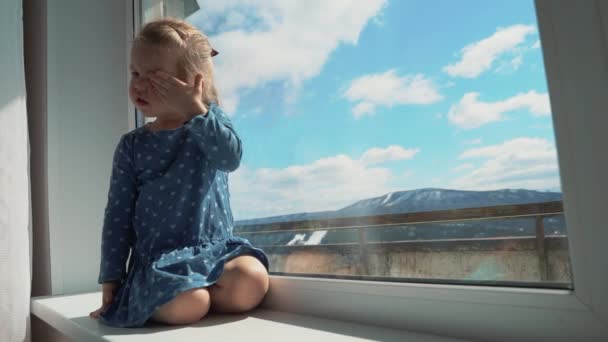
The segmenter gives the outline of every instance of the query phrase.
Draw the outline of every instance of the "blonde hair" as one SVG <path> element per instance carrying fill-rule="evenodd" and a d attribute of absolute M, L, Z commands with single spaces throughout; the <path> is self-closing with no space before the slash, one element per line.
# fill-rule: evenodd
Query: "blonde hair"
<path fill-rule="evenodd" d="M 151 22 L 145 25 L 134 40 L 133 48 L 142 43 L 164 47 L 181 49 L 182 53 L 178 58 L 178 71 L 182 74 L 177 77 L 186 77 L 187 75 L 202 74 L 204 84 L 203 91 L 203 102 L 208 106 L 213 102 L 219 105 L 219 96 L 214 81 L 213 64 L 211 59 L 217 52 L 212 48 L 206 35 L 190 24 L 182 20 L 171 18 L 167 18 Z"/>

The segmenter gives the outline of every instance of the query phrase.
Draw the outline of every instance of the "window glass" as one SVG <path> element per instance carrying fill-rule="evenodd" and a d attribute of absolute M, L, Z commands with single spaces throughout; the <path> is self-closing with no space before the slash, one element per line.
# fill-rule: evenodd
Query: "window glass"
<path fill-rule="evenodd" d="M 241 167 L 230 175 L 231 202 L 236 222 L 235 234 L 247 238 L 270 254 L 272 273 L 376 280 L 417 281 L 557 287 L 571 288 L 571 273 L 555 139 L 540 40 L 533 1 L 492 2 L 482 1 L 281 1 L 146 1 L 142 8 L 144 21 L 168 15 L 183 17 L 208 35 L 219 55 L 213 58 L 222 107 L 230 116 L 245 146 Z"/>

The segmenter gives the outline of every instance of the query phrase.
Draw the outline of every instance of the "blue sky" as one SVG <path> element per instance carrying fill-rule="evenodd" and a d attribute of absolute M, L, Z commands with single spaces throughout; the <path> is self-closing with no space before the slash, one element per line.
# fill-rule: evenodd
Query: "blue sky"
<path fill-rule="evenodd" d="M 209 36 L 212 44 L 220 53 L 215 59 L 217 81 L 225 107 L 243 141 L 244 155 L 241 167 L 230 176 L 233 209 L 237 219 L 340 208 L 360 199 L 383 195 L 388 192 L 428 187 L 473 190 L 516 188 L 555 190 L 560 188 L 553 129 L 533 1 L 490 2 L 486 1 L 333 1 L 232 0 L 220 2 L 199 1 L 200 11 L 187 18 Z"/>

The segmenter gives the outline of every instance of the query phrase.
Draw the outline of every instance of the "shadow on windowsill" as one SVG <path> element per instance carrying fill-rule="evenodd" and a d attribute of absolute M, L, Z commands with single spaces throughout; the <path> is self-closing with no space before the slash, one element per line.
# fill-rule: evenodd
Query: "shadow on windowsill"
<path fill-rule="evenodd" d="M 208 327 L 228 324 L 243 320 L 250 316 L 250 314 L 224 315 L 212 313 L 206 316 L 198 322 L 194 324 L 184 325 L 166 325 L 154 322 L 147 322 L 143 327 L 135 328 L 121 328 L 108 326 L 101 323 L 96 319 L 91 318 L 88 316 L 76 317 L 69 320 L 86 329 L 91 333 L 100 336 L 138 335 L 171 331 L 176 330 Z"/>

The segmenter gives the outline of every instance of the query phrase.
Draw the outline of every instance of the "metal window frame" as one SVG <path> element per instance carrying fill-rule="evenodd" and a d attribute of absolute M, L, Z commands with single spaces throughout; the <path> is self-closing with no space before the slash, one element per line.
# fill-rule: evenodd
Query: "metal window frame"
<path fill-rule="evenodd" d="M 127 25 L 127 45 L 126 54 L 127 61 L 130 61 L 130 53 L 135 35 L 141 24 L 141 0 L 132 0 L 130 1 L 126 1 Z M 143 125 L 144 121 L 143 117 L 136 109 L 134 105 L 129 98 L 127 103 L 128 123 L 129 132 L 130 131 Z M 130 81 L 130 69 L 127 69 L 127 84 L 129 87 Z"/>

